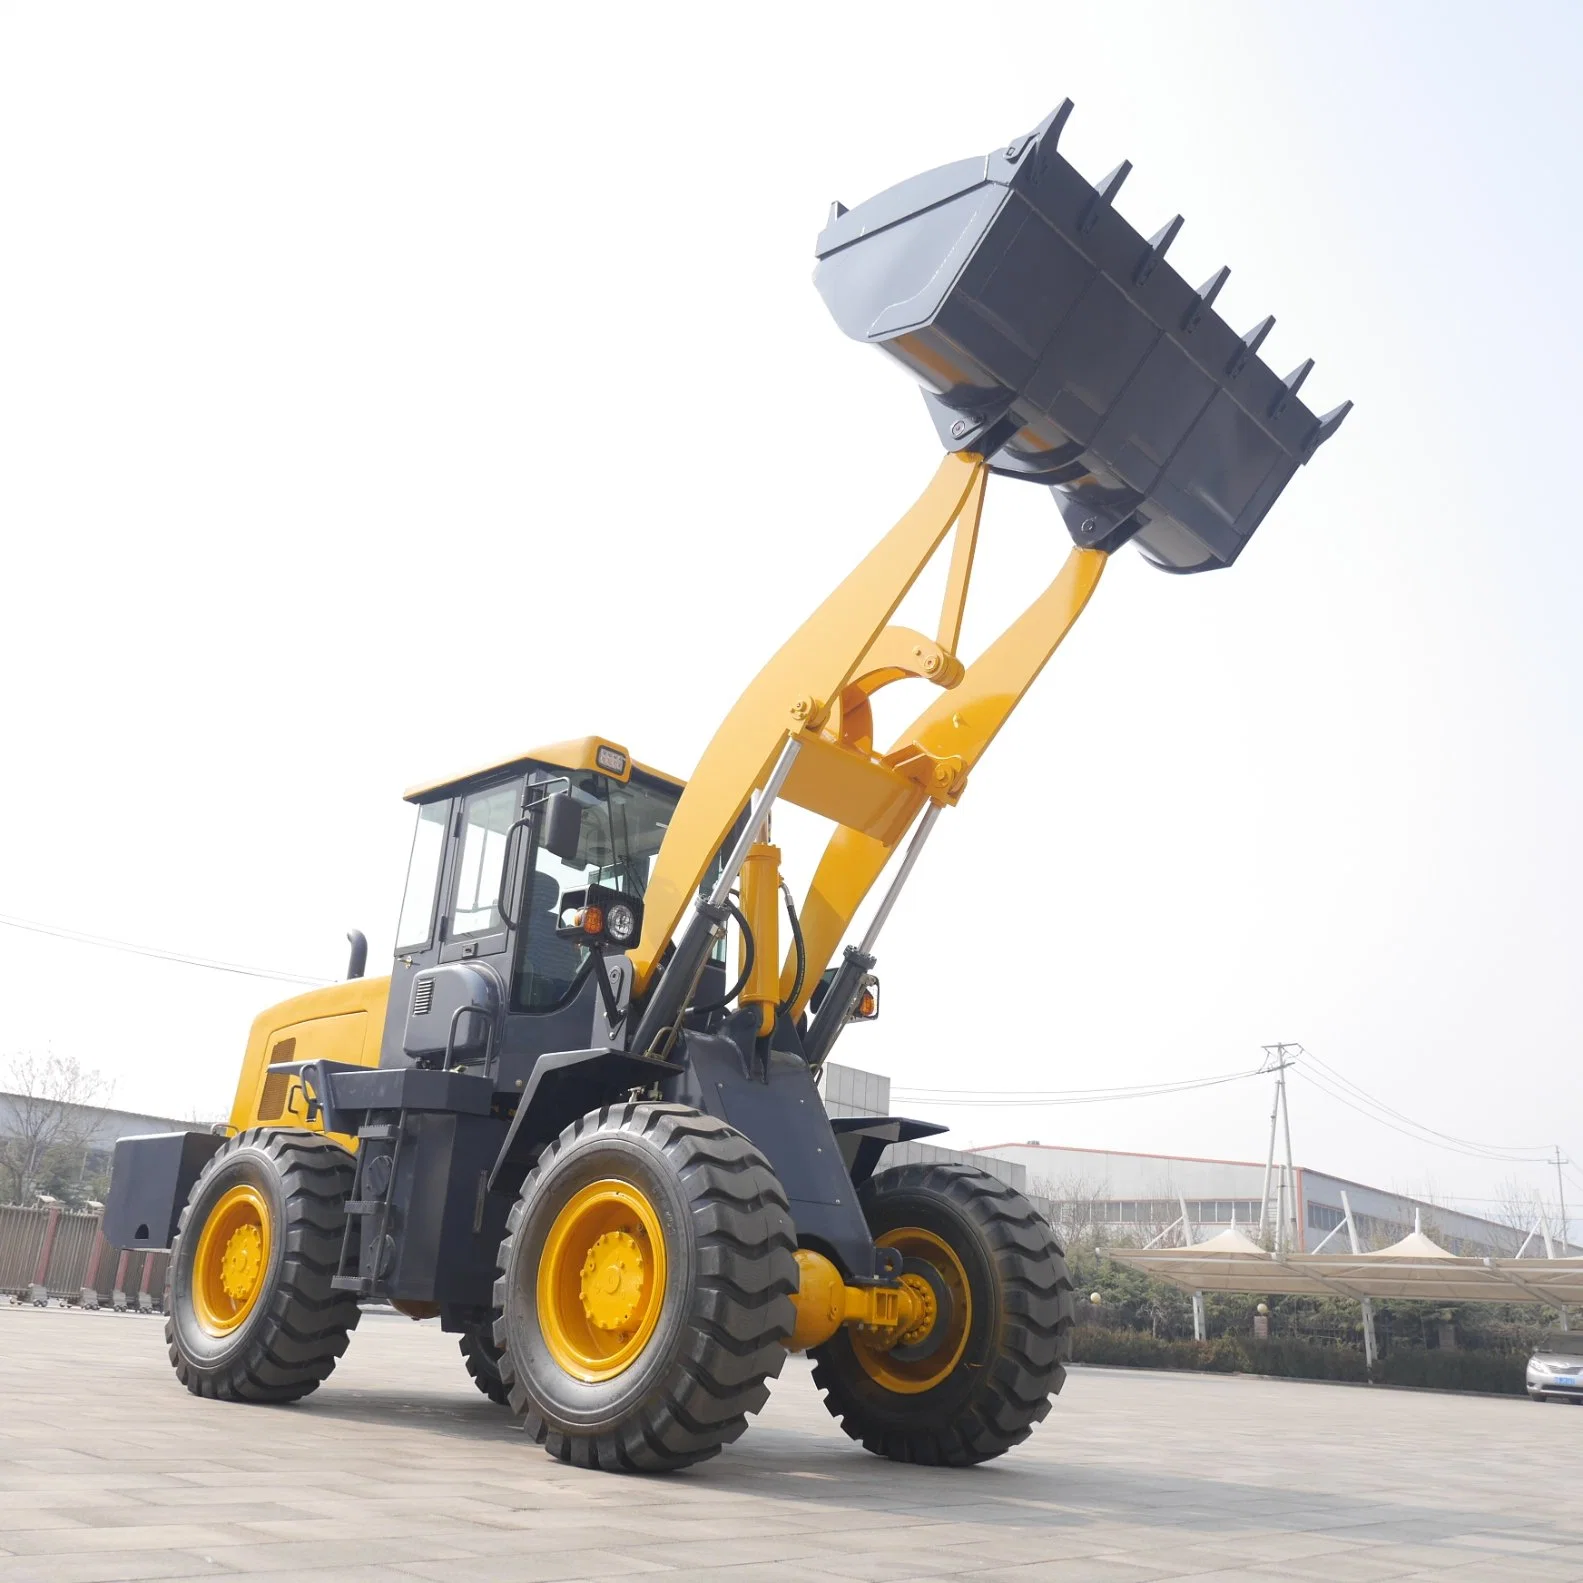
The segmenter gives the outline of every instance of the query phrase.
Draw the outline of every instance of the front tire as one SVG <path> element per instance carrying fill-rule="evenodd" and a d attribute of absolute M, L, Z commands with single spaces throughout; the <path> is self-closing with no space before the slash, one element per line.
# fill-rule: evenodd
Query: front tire
<path fill-rule="evenodd" d="M 475 1327 L 470 1327 L 459 1337 L 459 1346 L 467 1372 L 480 1392 L 497 1405 L 508 1405 L 509 1394 L 501 1373 L 501 1350 L 496 1344 L 493 1337 L 494 1319 Z"/>
<path fill-rule="evenodd" d="M 360 1317 L 356 1299 L 331 1289 L 346 1221 L 345 1201 L 352 1184 L 354 1162 L 349 1152 L 318 1134 L 295 1129 L 260 1128 L 234 1136 L 214 1155 L 195 1183 L 181 1217 L 169 1264 L 166 1337 L 177 1378 L 196 1396 L 277 1403 L 303 1398 L 331 1373 Z"/>
<path fill-rule="evenodd" d="M 1027 1438 L 1061 1388 L 1073 1314 L 1073 1288 L 1055 1235 L 1024 1197 L 992 1176 L 968 1166 L 915 1164 L 879 1172 L 858 1190 L 874 1240 L 903 1254 L 903 1278 L 927 1292 L 932 1320 L 929 1331 L 890 1351 L 869 1344 L 849 1326 L 812 1352 L 815 1384 L 847 1434 L 873 1453 L 901 1462 L 965 1467 L 1000 1455 Z"/>
<path fill-rule="evenodd" d="M 794 1321 L 795 1237 L 784 1192 L 769 1166 L 748 1139 L 719 1120 L 675 1104 L 628 1103 L 585 1115 L 544 1151 L 510 1214 L 495 1293 L 502 1378 L 529 1434 L 562 1463 L 611 1471 L 667 1471 L 702 1461 L 738 1437 L 768 1398 L 768 1380 L 779 1374 Z"/>

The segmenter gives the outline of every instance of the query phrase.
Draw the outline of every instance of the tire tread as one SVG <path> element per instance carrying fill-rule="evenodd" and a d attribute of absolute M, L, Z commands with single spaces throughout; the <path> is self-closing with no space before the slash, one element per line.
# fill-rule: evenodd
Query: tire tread
<path fill-rule="evenodd" d="M 573 1434 L 557 1429 L 537 1407 L 511 1361 L 504 1316 L 495 1325 L 502 1379 L 527 1432 L 551 1456 L 572 1466 L 627 1472 L 674 1471 L 713 1456 L 741 1435 L 768 1398 L 768 1380 L 780 1373 L 794 1319 L 792 1298 L 797 1288 L 796 1239 L 784 1191 L 753 1143 L 722 1121 L 679 1105 L 631 1101 L 592 1112 L 569 1125 L 540 1157 L 511 1213 L 499 1260 L 502 1277 L 495 1289 L 497 1311 L 505 1308 L 505 1270 L 531 1194 L 550 1165 L 567 1148 L 595 1131 L 645 1136 L 667 1154 L 687 1193 L 696 1231 L 699 1274 L 691 1332 L 657 1390 L 621 1424 L 603 1433 Z"/>
<path fill-rule="evenodd" d="M 329 1284 L 338 1264 L 346 1198 L 353 1183 L 354 1158 L 334 1141 L 306 1131 L 266 1127 L 244 1130 L 216 1153 L 199 1178 L 180 1217 L 167 1275 L 165 1338 L 176 1376 L 193 1394 L 213 1399 L 274 1403 L 292 1402 L 312 1392 L 332 1372 L 361 1316 L 355 1297 L 334 1292 Z M 285 1219 L 275 1232 L 285 1251 L 276 1288 L 266 1299 L 266 1309 L 246 1347 L 235 1357 L 212 1368 L 188 1357 L 179 1346 L 170 1285 L 194 1204 L 205 1181 L 242 1148 L 256 1146 L 271 1157 L 280 1173 Z"/>
<path fill-rule="evenodd" d="M 1047 1223 L 1020 1192 L 975 1167 L 951 1163 L 920 1163 L 890 1168 L 877 1174 L 859 1190 L 866 1211 L 897 1194 L 927 1194 L 943 1198 L 979 1229 L 993 1262 L 1001 1299 L 1002 1328 L 989 1362 L 965 1402 L 952 1417 L 902 1428 L 875 1423 L 864 1403 L 852 1390 L 829 1345 L 813 1351 L 813 1381 L 845 1432 L 871 1452 L 896 1461 L 935 1466 L 966 1467 L 999 1456 L 1023 1441 L 1050 1412 L 1051 1400 L 1062 1388 L 1074 1314 L 1074 1291 L 1061 1248 Z"/>

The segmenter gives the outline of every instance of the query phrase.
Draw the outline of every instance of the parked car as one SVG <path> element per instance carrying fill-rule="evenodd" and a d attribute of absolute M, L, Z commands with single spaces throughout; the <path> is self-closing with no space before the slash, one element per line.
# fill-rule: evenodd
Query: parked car
<path fill-rule="evenodd" d="M 1551 1331 L 1537 1345 L 1527 1365 L 1526 1382 L 1528 1393 L 1534 1401 L 1569 1400 L 1583 1405 L 1583 1332 Z"/>

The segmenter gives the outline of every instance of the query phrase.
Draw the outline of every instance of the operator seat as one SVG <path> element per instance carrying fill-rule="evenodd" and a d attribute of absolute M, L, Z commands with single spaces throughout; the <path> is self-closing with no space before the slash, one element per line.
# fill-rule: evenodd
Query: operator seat
<path fill-rule="evenodd" d="M 561 890 L 553 875 L 536 871 L 531 876 L 529 903 L 524 916 L 525 936 L 520 961 L 531 980 L 527 987 L 529 1003 L 536 1009 L 546 1008 L 562 997 L 571 986 L 582 963 L 584 952 L 581 948 L 554 933 L 559 919 Z"/>

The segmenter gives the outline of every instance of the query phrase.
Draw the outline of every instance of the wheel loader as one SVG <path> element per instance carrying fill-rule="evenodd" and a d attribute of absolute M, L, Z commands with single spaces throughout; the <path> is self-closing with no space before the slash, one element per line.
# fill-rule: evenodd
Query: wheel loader
<path fill-rule="evenodd" d="M 456 1333 L 471 1378 L 558 1460 L 593 1469 L 671 1471 L 711 1456 L 742 1433 L 790 1351 L 806 1351 L 828 1409 L 863 1447 L 894 1460 L 961 1467 L 1000 1455 L 1027 1437 L 1061 1387 L 1073 1292 L 1055 1235 L 1023 1195 L 965 1164 L 884 1164 L 887 1148 L 944 1130 L 911 1117 L 831 1117 L 821 1099 L 821 1072 L 844 1028 L 876 1010 L 876 942 L 939 817 L 960 801 L 983 754 L 1089 601 L 1110 556 L 1129 543 L 1165 572 L 1230 567 L 1298 468 L 1337 430 L 1347 405 L 1319 417 L 1299 398 L 1311 361 L 1281 379 L 1258 356 L 1271 319 L 1239 336 L 1214 310 L 1227 270 L 1194 289 L 1166 261 L 1181 217 L 1146 239 L 1114 207 L 1128 164 L 1092 185 L 1058 152 L 1069 101 L 1028 135 L 832 212 L 816 246 L 815 284 L 842 332 L 880 349 L 917 378 L 944 451 L 933 480 L 743 690 L 685 784 L 599 737 L 559 743 L 409 790 L 416 828 L 389 974 L 368 978 L 358 935 L 347 981 L 272 1006 L 253 1023 L 226 1127 L 123 1140 L 116 1149 L 105 1234 L 123 1248 L 171 1248 L 166 1334 L 176 1377 L 198 1396 L 266 1404 L 303 1398 L 334 1370 L 366 1304 L 380 1302 Z M 1072 545 L 1050 584 L 975 658 L 957 652 L 990 476 L 1048 488 Z M 783 880 L 771 825 L 779 801 L 823 817 L 829 840 L 800 901 Z M 937 553 L 947 560 L 942 610 L 932 633 L 895 623 L 897 607 Z M 875 737 L 874 697 L 900 683 L 921 684 L 922 711 L 888 746 Z"/>

